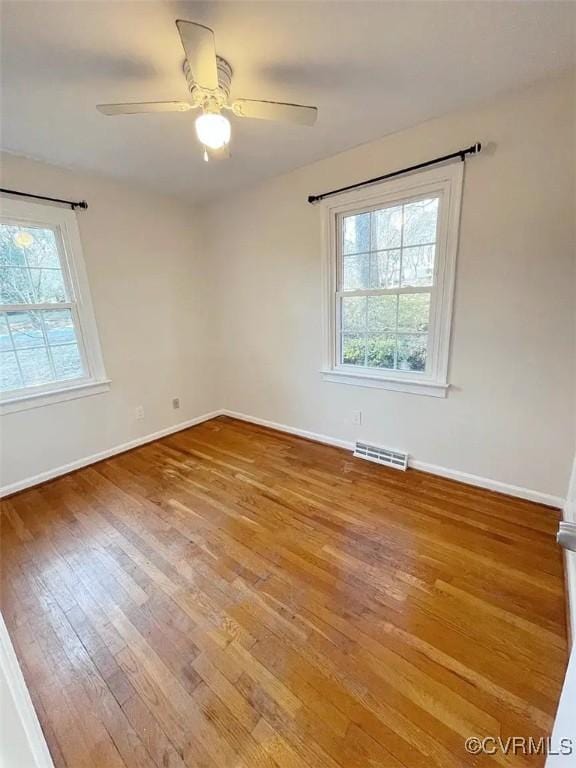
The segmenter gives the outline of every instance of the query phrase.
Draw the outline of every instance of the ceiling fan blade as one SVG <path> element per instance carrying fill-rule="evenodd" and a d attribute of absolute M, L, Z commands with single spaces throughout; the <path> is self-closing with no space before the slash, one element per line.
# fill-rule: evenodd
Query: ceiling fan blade
<path fill-rule="evenodd" d="M 177 19 L 176 23 L 181 40 L 192 75 L 196 83 L 202 88 L 213 90 L 218 89 L 218 76 L 214 32 L 209 28 L 193 22 Z"/>
<path fill-rule="evenodd" d="M 318 111 L 316 107 L 269 101 L 265 101 L 245 99 L 237 99 L 232 104 L 232 109 L 235 115 L 244 117 L 271 120 L 283 122 L 287 122 L 311 126 L 316 122 Z"/>
<path fill-rule="evenodd" d="M 181 101 L 167 101 L 165 102 L 122 103 L 116 104 L 101 104 L 96 107 L 102 114 L 110 116 L 131 114 L 146 113 L 173 112 L 186 111 L 194 108 L 190 103 Z"/>

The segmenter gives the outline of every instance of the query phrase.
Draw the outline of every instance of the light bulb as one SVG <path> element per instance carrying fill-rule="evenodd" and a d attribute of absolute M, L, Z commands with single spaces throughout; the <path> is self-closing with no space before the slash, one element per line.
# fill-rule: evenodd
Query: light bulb
<path fill-rule="evenodd" d="M 231 125 L 227 118 L 218 113 L 206 112 L 201 115 L 196 119 L 195 124 L 197 136 L 200 142 L 211 149 L 220 149 L 229 143 L 231 134 Z"/>

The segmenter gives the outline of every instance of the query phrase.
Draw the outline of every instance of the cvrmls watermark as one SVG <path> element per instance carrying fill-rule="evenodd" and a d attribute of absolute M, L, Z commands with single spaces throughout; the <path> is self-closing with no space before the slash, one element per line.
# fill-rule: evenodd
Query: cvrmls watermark
<path fill-rule="evenodd" d="M 500 753 L 507 755 L 555 755 L 568 756 L 576 754 L 576 738 L 565 737 L 553 742 L 550 737 L 527 737 L 521 736 L 499 737 L 479 737 L 473 736 L 466 739 L 465 746 L 467 752 L 471 754 L 482 754 L 493 755 Z"/>

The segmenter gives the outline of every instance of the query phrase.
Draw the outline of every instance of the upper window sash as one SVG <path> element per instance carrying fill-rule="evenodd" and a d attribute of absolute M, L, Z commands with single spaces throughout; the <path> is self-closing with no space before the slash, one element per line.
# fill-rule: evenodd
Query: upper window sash
<path fill-rule="evenodd" d="M 404 219 L 400 228 L 400 240 L 395 246 L 379 247 L 373 243 L 371 227 L 370 229 L 368 249 L 345 252 L 343 241 L 343 223 L 345 219 L 364 214 L 371 214 L 393 208 L 432 199 L 438 199 L 440 208 L 441 202 L 441 196 L 437 194 L 423 194 L 421 195 L 407 195 L 403 197 L 394 197 L 386 201 L 382 199 L 378 204 L 349 207 L 335 215 L 337 259 L 337 291 L 344 293 L 349 291 L 343 287 L 343 279 L 344 259 L 352 257 L 365 256 L 371 257 L 375 254 L 399 252 L 412 248 L 423 248 L 437 245 L 438 235 L 438 226 L 436 230 L 434 240 L 425 242 L 404 243 Z M 415 286 L 401 286 L 401 274 L 399 274 L 399 282 L 398 287 L 417 287 Z"/>
<path fill-rule="evenodd" d="M 66 246 L 66 241 L 61 224 L 55 224 L 41 219 L 33 220 L 7 215 L 4 212 L 6 200 L 0 203 L 0 220 L 1 224 L 31 228 L 35 228 L 53 231 L 59 262 L 59 266 L 63 279 L 66 301 L 69 305 L 76 301 L 74 287 L 71 277 L 71 271 L 69 255 L 69 250 Z M 10 305 L 0 304 L 0 308 L 4 310 L 7 306 L 17 308 L 22 308 L 27 306 L 38 308 L 43 305 L 47 307 L 50 303 L 53 307 L 64 306 L 63 302 L 27 302 L 20 305 Z M 42 204 L 30 204 L 38 206 Z"/>

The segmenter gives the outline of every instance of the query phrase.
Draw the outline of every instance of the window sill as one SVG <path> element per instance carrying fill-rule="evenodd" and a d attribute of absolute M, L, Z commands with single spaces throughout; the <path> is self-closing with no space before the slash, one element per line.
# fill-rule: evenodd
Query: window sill
<path fill-rule="evenodd" d="M 110 389 L 111 380 L 99 380 L 70 386 L 56 390 L 32 393 L 23 395 L 6 400 L 0 402 L 0 415 L 2 415 L 54 404 L 66 401 L 103 393 Z"/>
<path fill-rule="evenodd" d="M 322 379 L 329 382 L 374 388 L 435 397 L 446 398 L 450 384 L 424 380 L 404 379 L 392 377 L 387 377 L 377 374 L 354 372 L 333 369 L 333 370 L 322 370 Z"/>

